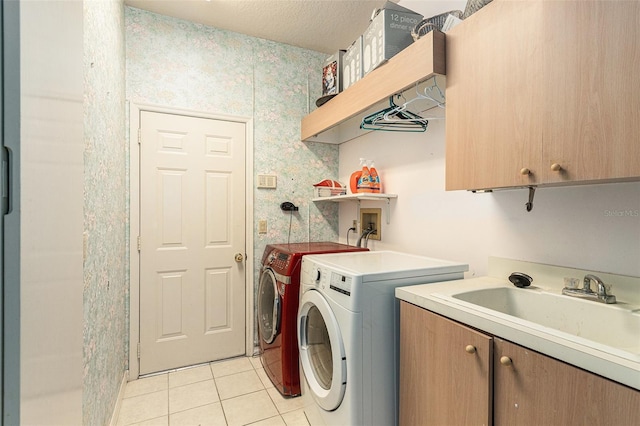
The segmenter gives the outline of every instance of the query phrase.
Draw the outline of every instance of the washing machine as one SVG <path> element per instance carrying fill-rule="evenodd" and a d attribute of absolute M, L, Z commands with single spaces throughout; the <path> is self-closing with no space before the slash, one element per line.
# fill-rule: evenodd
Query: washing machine
<path fill-rule="evenodd" d="M 330 242 L 314 242 L 310 243 L 274 244 L 266 246 L 262 259 L 257 300 L 257 317 L 259 337 L 260 358 L 265 371 L 278 391 L 285 396 L 295 396 L 301 394 L 299 374 L 298 349 L 296 331 L 296 320 L 299 298 L 300 274 L 302 257 L 307 254 L 368 251 L 368 249 Z"/>
<path fill-rule="evenodd" d="M 399 304 L 394 294 L 396 287 L 462 279 L 468 265 L 460 263 L 389 251 L 373 251 L 364 253 L 312 255 L 303 257 L 301 276 L 301 297 L 297 320 L 300 364 L 303 375 L 303 405 L 310 425 L 380 425 L 389 426 L 398 424 L 399 340 Z"/>

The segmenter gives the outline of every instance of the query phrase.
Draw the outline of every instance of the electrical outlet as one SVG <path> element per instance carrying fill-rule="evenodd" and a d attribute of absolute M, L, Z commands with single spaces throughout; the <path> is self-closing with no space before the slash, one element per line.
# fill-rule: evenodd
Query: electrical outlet
<path fill-rule="evenodd" d="M 258 225 L 258 233 L 261 234 L 266 234 L 267 232 L 267 220 L 259 220 Z"/>
<path fill-rule="evenodd" d="M 357 232 L 357 220 L 355 219 L 353 219 L 352 224 L 352 228 L 356 229 Z"/>

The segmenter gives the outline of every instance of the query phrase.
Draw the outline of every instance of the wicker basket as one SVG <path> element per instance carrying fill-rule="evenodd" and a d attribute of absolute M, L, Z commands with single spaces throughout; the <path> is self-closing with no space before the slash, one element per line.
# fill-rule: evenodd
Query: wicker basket
<path fill-rule="evenodd" d="M 441 31 L 444 24 L 448 16 L 452 15 L 457 18 L 462 18 L 463 12 L 459 10 L 455 10 L 447 12 L 428 18 L 424 19 L 420 22 L 412 29 L 411 34 L 415 42 L 416 41 L 434 29 Z"/>
<path fill-rule="evenodd" d="M 314 197 L 325 197 L 341 195 L 346 195 L 346 187 L 338 181 L 326 179 L 319 183 L 314 185 Z"/>
<path fill-rule="evenodd" d="M 466 5 L 465 10 L 461 18 L 461 19 L 465 19 L 472 15 L 473 14 L 492 1 L 493 0 L 468 0 Z"/>

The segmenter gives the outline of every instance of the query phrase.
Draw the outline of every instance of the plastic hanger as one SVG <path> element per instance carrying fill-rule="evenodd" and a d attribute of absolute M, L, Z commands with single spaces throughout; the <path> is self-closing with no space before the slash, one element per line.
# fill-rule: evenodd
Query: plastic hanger
<path fill-rule="evenodd" d="M 414 132 L 424 132 L 428 124 L 428 120 L 406 109 L 406 105 L 397 105 L 394 101 L 394 96 L 401 96 L 399 95 L 392 95 L 389 99 L 390 106 L 384 109 L 364 117 L 360 126 L 361 129 L 370 130 L 395 131 Z"/>

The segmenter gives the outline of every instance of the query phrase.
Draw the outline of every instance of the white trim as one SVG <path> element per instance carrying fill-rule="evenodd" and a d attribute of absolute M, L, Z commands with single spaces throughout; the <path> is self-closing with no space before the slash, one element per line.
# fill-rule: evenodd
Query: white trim
<path fill-rule="evenodd" d="M 116 402 L 109 424 L 111 426 L 117 426 L 118 422 L 120 411 L 126 388 L 129 376 L 129 371 L 125 370 L 121 383 L 118 394 Z"/>
<path fill-rule="evenodd" d="M 130 296 L 129 319 L 130 326 L 129 345 L 129 375 L 136 380 L 139 376 L 139 361 L 137 355 L 137 346 L 140 339 L 140 311 L 139 254 L 137 250 L 137 239 L 140 233 L 140 218 L 139 191 L 140 173 L 139 168 L 140 160 L 138 140 L 138 130 L 140 126 L 140 115 L 141 111 L 155 112 L 244 123 L 246 127 L 246 141 L 245 164 L 246 168 L 245 215 L 246 222 L 245 251 L 246 322 L 245 331 L 245 355 L 252 356 L 254 349 L 254 317 L 253 313 L 254 305 L 254 284 L 253 273 L 254 267 L 253 254 L 254 250 L 253 227 L 254 218 L 253 209 L 253 167 L 254 161 L 253 118 L 245 116 L 236 116 L 220 114 L 211 114 L 206 112 L 148 104 L 141 104 L 128 101 L 130 120 L 129 125 L 130 179 L 129 188 L 130 210 L 129 216 L 130 222 L 129 251 L 130 267 Z"/>

